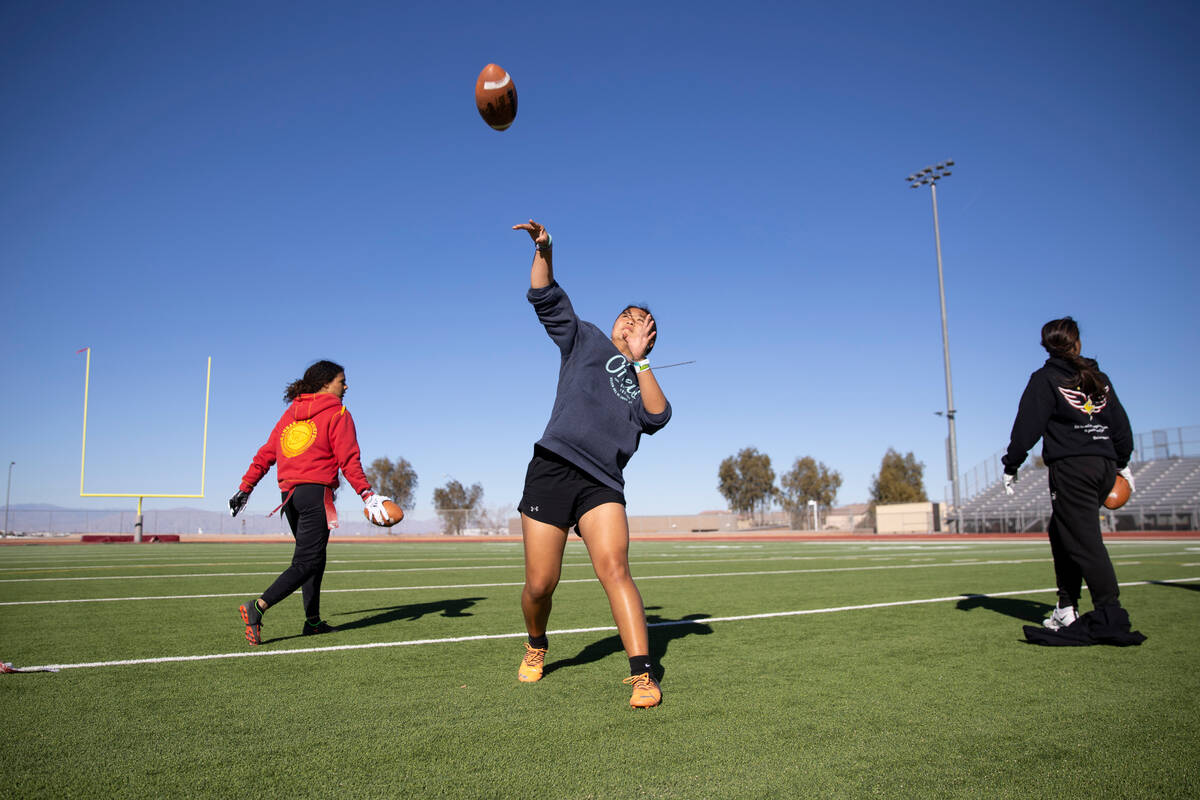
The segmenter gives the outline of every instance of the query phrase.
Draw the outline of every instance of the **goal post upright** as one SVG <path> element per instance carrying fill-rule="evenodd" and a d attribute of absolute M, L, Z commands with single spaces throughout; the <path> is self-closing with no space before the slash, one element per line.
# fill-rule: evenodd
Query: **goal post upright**
<path fill-rule="evenodd" d="M 97 493 L 85 492 L 86 445 L 89 386 L 90 382 L 90 347 L 82 349 L 86 351 L 85 372 L 85 383 L 81 456 L 80 497 L 120 497 L 137 498 L 137 514 L 134 532 L 134 543 L 141 543 L 143 536 L 143 511 L 142 507 L 144 498 L 204 498 L 207 448 L 207 435 L 211 378 L 211 355 L 207 359 L 204 416 L 202 440 L 202 457 L 199 493 L 168 493 L 134 492 Z"/>

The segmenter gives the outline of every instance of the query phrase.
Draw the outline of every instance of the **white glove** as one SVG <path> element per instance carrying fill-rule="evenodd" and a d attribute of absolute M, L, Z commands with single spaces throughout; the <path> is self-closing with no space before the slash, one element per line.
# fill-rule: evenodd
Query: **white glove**
<path fill-rule="evenodd" d="M 384 502 L 391 499 L 377 494 L 371 494 L 365 501 L 366 510 L 372 522 L 382 525 L 389 521 L 389 516 L 383 505 Z"/>
<path fill-rule="evenodd" d="M 1134 480 L 1132 472 L 1129 466 L 1127 466 L 1118 471 L 1120 475 L 1125 478 L 1129 485 L 1131 494 L 1135 491 Z"/>
<path fill-rule="evenodd" d="M 1014 486 L 1017 479 L 1017 475 L 1011 475 L 1007 473 L 1003 473 L 1003 487 L 1006 495 L 1011 496 L 1015 494 Z"/>

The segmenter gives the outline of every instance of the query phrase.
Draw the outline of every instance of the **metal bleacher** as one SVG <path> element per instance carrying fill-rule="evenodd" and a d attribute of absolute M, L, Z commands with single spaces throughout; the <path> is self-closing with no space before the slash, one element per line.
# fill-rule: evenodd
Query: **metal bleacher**
<path fill-rule="evenodd" d="M 1110 531 L 1133 530 L 1200 530 L 1200 457 L 1169 457 L 1129 464 L 1134 476 L 1135 492 L 1125 506 L 1115 511 L 1101 509 L 1103 526 Z M 962 505 L 961 522 L 963 532 L 1017 532 L 1046 530 L 1051 512 L 1047 468 L 1028 464 L 1019 471 L 1014 496 L 1005 495 L 1001 479 L 989 484 Z"/>

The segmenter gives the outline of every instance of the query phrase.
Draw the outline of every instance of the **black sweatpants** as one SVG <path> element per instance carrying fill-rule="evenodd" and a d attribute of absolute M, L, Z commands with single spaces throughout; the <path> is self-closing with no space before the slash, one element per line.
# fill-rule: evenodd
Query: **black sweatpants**
<path fill-rule="evenodd" d="M 325 505 L 326 486 L 315 484 L 303 484 L 295 487 L 283 508 L 295 539 L 295 547 L 291 564 L 261 596 L 269 606 L 273 606 L 301 587 L 305 616 L 310 619 L 320 618 L 320 588 L 326 564 L 326 553 L 329 537 L 329 531 Z"/>
<path fill-rule="evenodd" d="M 1059 606 L 1078 605 L 1082 581 L 1086 580 L 1095 608 L 1118 604 L 1119 591 L 1114 569 L 1102 538 L 1099 520 L 1100 509 L 1115 480 L 1116 469 L 1113 461 L 1100 456 L 1077 456 L 1060 459 L 1048 465 L 1052 507 L 1049 535 L 1056 576 Z"/>

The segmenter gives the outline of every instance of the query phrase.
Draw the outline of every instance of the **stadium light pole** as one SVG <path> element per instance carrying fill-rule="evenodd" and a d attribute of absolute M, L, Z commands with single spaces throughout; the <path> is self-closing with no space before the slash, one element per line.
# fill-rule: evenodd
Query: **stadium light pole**
<path fill-rule="evenodd" d="M 11 460 L 8 469 L 8 476 L 6 490 L 6 500 L 4 524 L 3 535 L 5 538 L 8 534 L 9 508 L 9 502 L 11 486 L 11 479 L 12 469 L 16 462 Z"/>
<path fill-rule="evenodd" d="M 954 532 L 960 532 L 960 488 L 959 484 L 955 416 L 952 385 L 942 259 L 936 192 L 937 181 L 952 175 L 953 160 L 947 160 L 907 176 L 906 181 L 914 190 L 928 184 L 931 190 L 937 264 L 947 404 L 946 414 L 948 423 L 948 468 L 951 483 L 954 508 L 953 525 Z"/>

